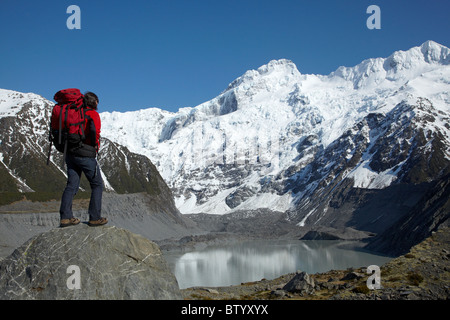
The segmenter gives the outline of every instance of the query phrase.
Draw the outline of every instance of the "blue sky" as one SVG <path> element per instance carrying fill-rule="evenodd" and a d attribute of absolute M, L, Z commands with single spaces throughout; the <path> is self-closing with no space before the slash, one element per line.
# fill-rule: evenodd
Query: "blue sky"
<path fill-rule="evenodd" d="M 100 111 L 124 111 L 155 107 L 175 112 L 182 107 L 193 107 L 215 97 L 226 88 L 228 84 L 248 70 L 257 68 L 273 59 L 287 58 L 293 61 L 301 73 L 326 75 L 342 66 L 353 66 L 367 58 L 388 56 L 397 50 L 406 50 L 431 39 L 450 48 L 450 0 L 417 1 L 413 0 L 258 0 L 147 0 L 143 1 L 63 0 L 0 0 L 0 88 L 40 94 L 50 100 L 58 89 L 74 87 L 95 92 L 100 98 Z M 378 5 L 381 11 L 381 30 L 369 30 L 365 24 L 369 16 L 366 12 L 369 5 Z M 65 23 L 71 15 L 65 12 L 72 3 L 81 8 L 81 30 L 69 30 Z"/>

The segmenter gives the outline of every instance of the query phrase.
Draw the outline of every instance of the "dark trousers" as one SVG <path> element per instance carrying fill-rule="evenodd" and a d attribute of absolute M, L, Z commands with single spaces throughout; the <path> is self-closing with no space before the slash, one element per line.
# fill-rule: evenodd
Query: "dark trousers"
<path fill-rule="evenodd" d="M 76 194 L 80 185 L 80 180 L 82 172 L 84 173 L 90 184 L 91 190 L 91 197 L 88 211 L 89 215 L 89 220 L 97 220 L 101 218 L 102 193 L 103 191 L 103 181 L 101 176 L 99 167 L 95 158 L 81 157 L 75 156 L 69 153 L 66 158 L 68 178 L 66 187 L 63 193 L 60 208 L 60 215 L 61 219 L 69 219 L 73 217 L 72 206 L 73 198 Z"/>

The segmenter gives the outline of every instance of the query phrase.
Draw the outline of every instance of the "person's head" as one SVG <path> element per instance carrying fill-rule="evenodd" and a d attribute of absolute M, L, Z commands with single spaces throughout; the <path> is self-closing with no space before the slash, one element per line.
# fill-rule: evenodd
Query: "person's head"
<path fill-rule="evenodd" d="M 84 95 L 84 104 L 88 107 L 93 109 L 96 110 L 99 102 L 99 100 L 96 94 L 91 92 L 86 92 Z"/>

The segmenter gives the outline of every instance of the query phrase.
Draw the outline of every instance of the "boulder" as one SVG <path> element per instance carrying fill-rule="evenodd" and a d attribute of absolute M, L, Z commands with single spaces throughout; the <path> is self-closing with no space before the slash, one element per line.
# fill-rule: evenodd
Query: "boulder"
<path fill-rule="evenodd" d="M 75 226 L 64 228 L 56 228 L 36 236 L 32 238 L 0 262 L 0 299 L 34 299 L 57 300 L 73 299 L 82 300 L 170 299 L 182 299 L 176 278 L 171 272 L 158 246 L 146 238 L 123 229 L 112 226 L 90 227 L 85 224 L 80 224 Z"/>
<path fill-rule="evenodd" d="M 320 227 L 316 227 L 306 232 L 299 240 L 360 240 L 369 238 L 374 236 L 374 234 L 370 232 L 362 231 L 354 229 L 350 227 L 340 228 L 335 228 L 322 226 Z"/>
<path fill-rule="evenodd" d="M 309 231 L 300 239 L 303 240 L 342 240 L 340 239 L 342 238 L 337 235 L 328 232 L 312 230 L 310 231 Z"/>
<path fill-rule="evenodd" d="M 297 271 L 295 276 L 283 287 L 283 290 L 290 292 L 297 293 L 307 294 L 314 293 L 314 288 L 315 284 L 313 278 L 309 276 L 306 272 Z"/>
<path fill-rule="evenodd" d="M 364 275 L 353 271 L 352 271 L 348 273 L 340 280 L 353 280 L 357 279 L 356 280 L 360 279 L 364 277 Z"/>

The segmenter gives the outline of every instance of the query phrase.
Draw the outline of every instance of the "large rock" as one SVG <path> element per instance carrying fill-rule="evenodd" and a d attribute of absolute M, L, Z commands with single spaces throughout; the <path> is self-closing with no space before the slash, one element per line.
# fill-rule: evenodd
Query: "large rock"
<path fill-rule="evenodd" d="M 300 293 L 305 294 L 309 294 L 314 293 L 314 285 L 315 287 L 314 279 L 311 277 L 305 272 L 297 271 L 296 275 L 283 287 L 283 290 L 290 292 Z"/>
<path fill-rule="evenodd" d="M 0 264 L 0 299 L 162 299 L 182 299 L 176 278 L 171 272 L 157 245 L 144 237 L 113 226 L 89 227 L 84 224 L 65 228 L 56 228 L 32 238 L 6 258 Z"/>
<path fill-rule="evenodd" d="M 299 240 L 360 240 L 368 238 L 374 235 L 373 233 L 357 230 L 350 227 L 340 228 L 336 228 L 321 226 L 317 227 L 313 227 L 302 236 Z"/>
<path fill-rule="evenodd" d="M 104 191 L 102 203 L 102 215 L 109 219 L 108 226 L 113 225 L 141 235 L 157 243 L 161 240 L 173 238 L 178 239 L 188 235 L 202 233 L 193 222 L 173 208 L 169 202 L 146 193 L 120 194 Z M 60 226 L 60 216 L 59 212 L 60 202 L 59 197 L 58 200 L 43 202 L 35 202 L 27 200 L 19 201 L 9 205 L 0 206 L 0 258 L 4 258 L 9 255 L 18 247 L 32 237 Z M 88 213 L 89 199 L 75 199 L 73 205 L 74 216 L 84 222 L 89 220 Z M 166 203 L 166 208 L 162 205 Z"/>

